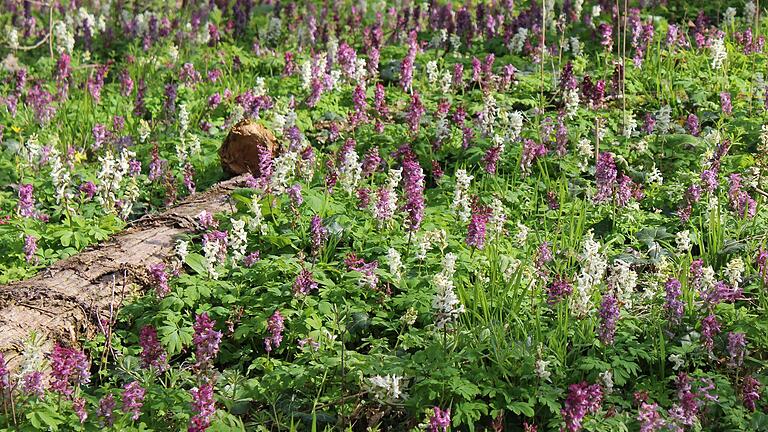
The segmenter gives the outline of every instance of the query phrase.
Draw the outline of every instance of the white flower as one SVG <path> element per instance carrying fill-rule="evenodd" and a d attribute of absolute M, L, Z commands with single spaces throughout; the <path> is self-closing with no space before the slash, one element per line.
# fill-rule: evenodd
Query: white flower
<path fill-rule="evenodd" d="M 456 185 L 454 191 L 453 200 L 450 205 L 450 209 L 456 214 L 460 221 L 466 223 L 471 218 L 471 209 L 468 191 L 471 183 L 474 177 L 468 174 L 464 168 L 456 170 Z"/>
<path fill-rule="evenodd" d="M 511 257 L 505 256 L 501 256 L 501 262 L 500 266 L 504 282 L 508 283 L 512 283 L 513 280 L 519 269 L 521 264 L 521 260 Z"/>
<path fill-rule="evenodd" d="M 503 204 L 500 199 L 493 197 L 490 207 L 491 209 L 491 214 L 488 221 L 488 225 L 490 232 L 496 235 L 502 235 L 504 230 L 504 226 L 506 219 L 505 208 Z"/>
<path fill-rule="evenodd" d="M 750 1 L 746 2 L 744 8 L 744 17 L 746 21 L 751 23 L 755 18 L 757 11 L 757 10 L 756 6 L 754 2 L 750 0 Z"/>
<path fill-rule="evenodd" d="M 583 10 L 583 6 L 584 0 L 574 0 L 573 5 L 573 11 L 576 17 L 580 19 Z"/>
<path fill-rule="evenodd" d="M 452 75 L 450 71 L 444 70 L 440 76 L 439 83 L 440 89 L 442 93 L 446 94 L 451 93 L 452 85 L 453 84 Z"/>
<path fill-rule="evenodd" d="M 637 284 L 637 273 L 630 268 L 630 264 L 622 260 L 616 259 L 607 282 L 609 287 L 613 290 L 614 294 L 619 301 L 623 303 L 629 308 L 631 308 L 632 302 L 632 295 Z"/>
<path fill-rule="evenodd" d="M 658 169 L 655 164 L 654 164 L 648 176 L 647 181 L 648 184 L 652 184 L 657 183 L 655 184 L 662 185 L 663 183 L 663 178 L 662 174 Z"/>
<path fill-rule="evenodd" d="M 743 260 L 739 257 L 735 257 L 729 261 L 725 268 L 724 273 L 728 280 L 729 284 L 737 288 L 742 281 L 742 275 L 744 271 L 745 267 Z"/>
<path fill-rule="evenodd" d="M 213 240 L 213 239 L 203 243 L 203 251 L 205 259 L 205 266 L 207 271 L 209 275 L 212 279 L 218 279 L 219 275 L 215 268 L 215 267 L 219 260 L 219 256 L 221 249 L 221 247 L 218 240 Z"/>
<path fill-rule="evenodd" d="M 692 249 L 690 233 L 688 230 L 684 230 L 677 233 L 675 239 L 677 252 L 681 254 L 686 254 Z"/>
<path fill-rule="evenodd" d="M 737 14 L 737 10 L 736 9 L 732 7 L 728 7 L 725 11 L 723 15 L 723 21 L 724 25 L 728 26 L 732 25 Z"/>
<path fill-rule="evenodd" d="M 518 221 L 517 226 L 518 231 L 515 237 L 516 241 L 517 241 L 518 245 L 523 246 L 525 245 L 530 231 L 528 227 L 522 223 Z"/>
<path fill-rule="evenodd" d="M 188 254 L 189 252 L 189 242 L 182 240 L 178 240 L 175 247 L 175 252 L 181 262 L 183 262 Z"/>
<path fill-rule="evenodd" d="M 584 237 L 583 249 L 582 254 L 578 257 L 581 264 L 581 269 L 576 281 L 575 293 L 571 298 L 571 306 L 575 314 L 579 316 L 584 316 L 591 310 L 591 297 L 595 287 L 601 283 L 606 272 L 607 266 L 607 262 L 605 256 L 599 252 L 600 244 L 594 240 L 591 229 Z"/>
<path fill-rule="evenodd" d="M 671 107 L 668 105 L 663 105 L 658 111 L 656 117 L 657 122 L 656 125 L 656 129 L 661 134 L 667 133 L 669 131 L 671 122 Z"/>
<path fill-rule="evenodd" d="M 433 299 L 432 306 L 435 311 L 435 323 L 438 328 L 442 329 L 448 324 L 455 321 L 458 317 L 460 313 L 464 312 L 464 307 L 460 302 L 454 291 L 453 276 L 455 272 L 456 255 L 452 253 L 447 253 L 443 259 L 443 271 L 433 276 L 433 282 L 436 288 L 436 294 Z"/>
<path fill-rule="evenodd" d="M 439 75 L 438 74 L 438 66 L 436 60 L 432 60 L 426 63 L 426 71 L 427 79 L 430 85 L 435 85 L 438 80 Z"/>
<path fill-rule="evenodd" d="M 543 359 L 537 359 L 535 363 L 535 373 L 538 378 L 544 381 L 551 381 L 551 372 L 547 368 L 550 362 Z"/>
<path fill-rule="evenodd" d="M 245 229 L 245 221 L 243 220 L 230 218 L 232 228 L 228 238 L 231 246 L 233 259 L 235 263 L 239 262 L 241 258 L 245 255 L 247 244 L 247 235 Z"/>
<path fill-rule="evenodd" d="M 634 114 L 630 111 L 625 119 L 625 123 L 623 132 L 623 136 L 627 138 L 631 137 L 635 131 L 637 127 L 637 121 Z"/>
<path fill-rule="evenodd" d="M 727 58 L 727 52 L 724 44 L 724 40 L 722 37 L 714 40 L 710 48 L 711 52 L 712 59 L 711 64 L 712 69 L 716 70 L 720 69 Z"/>
<path fill-rule="evenodd" d="M 389 402 L 391 403 L 406 397 L 401 388 L 403 377 L 395 375 L 389 375 L 383 376 L 377 375 L 367 379 L 369 386 L 369 390 L 376 399 L 382 402 Z"/>
<path fill-rule="evenodd" d="M 601 14 L 602 10 L 600 5 L 594 5 L 592 8 L 591 14 L 593 18 L 597 17 Z"/>
<path fill-rule="evenodd" d="M 528 29 L 524 27 L 520 27 L 516 33 L 511 39 L 508 45 L 508 48 L 512 53 L 517 54 L 521 53 L 525 44 L 525 42 L 528 36 Z"/>
<path fill-rule="evenodd" d="M 592 144 L 588 138 L 583 138 L 578 141 L 577 146 L 577 152 L 581 159 L 579 162 L 579 168 L 583 171 L 585 171 L 594 152 Z"/>
<path fill-rule="evenodd" d="M 579 93 L 577 89 L 567 89 L 563 95 L 563 100 L 567 119 L 573 118 L 577 112 L 579 106 L 580 100 Z"/>
<path fill-rule="evenodd" d="M 311 86 L 312 78 L 312 65 L 310 59 L 301 64 L 299 75 L 301 83 L 302 89 L 309 90 Z"/>
<path fill-rule="evenodd" d="M 570 48 L 571 52 L 574 57 L 581 57 L 582 55 L 582 45 L 580 41 L 577 37 L 571 37 L 570 40 Z"/>
<path fill-rule="evenodd" d="M 668 360 L 673 363 L 673 370 L 677 371 L 678 370 L 685 365 L 685 361 L 681 355 L 672 353 L 668 356 Z"/>
<path fill-rule="evenodd" d="M 141 143 L 145 143 L 151 132 L 151 131 L 150 127 L 147 121 L 143 119 L 140 119 L 138 131 L 139 133 L 139 138 Z"/>
<path fill-rule="evenodd" d="M 339 182 L 343 190 L 345 190 L 349 195 L 353 194 L 361 178 L 362 166 L 359 160 L 359 156 L 354 148 L 350 147 L 343 156 L 343 161 L 339 169 Z"/>
<path fill-rule="evenodd" d="M 388 175 L 387 180 L 383 188 L 386 190 L 383 202 L 372 206 L 371 208 L 373 216 L 378 220 L 380 225 L 382 225 L 389 221 L 397 208 L 397 195 L 395 191 L 401 180 L 402 168 L 390 169 Z"/>
<path fill-rule="evenodd" d="M 292 179 L 296 164 L 299 158 L 298 152 L 290 151 L 286 151 L 280 155 L 274 160 L 273 169 L 273 174 L 270 183 L 271 189 L 277 194 L 283 193 L 287 188 Z"/>
<path fill-rule="evenodd" d="M 387 260 L 389 264 L 389 270 L 395 281 L 398 282 L 401 280 L 403 267 L 401 255 L 396 249 L 389 247 L 387 254 Z"/>
<path fill-rule="evenodd" d="M 260 200 L 258 196 L 254 195 L 251 201 L 250 209 L 252 214 L 248 225 L 250 230 L 265 235 L 267 234 L 267 227 L 264 220 L 261 208 Z"/>
<path fill-rule="evenodd" d="M 614 385 L 612 372 L 609 370 L 607 370 L 599 374 L 600 379 L 606 391 L 606 393 L 612 393 Z"/>
<path fill-rule="evenodd" d="M 8 47 L 14 50 L 19 48 L 19 41 L 18 32 L 15 27 L 10 27 L 10 30 L 6 30 L 8 35 Z"/>

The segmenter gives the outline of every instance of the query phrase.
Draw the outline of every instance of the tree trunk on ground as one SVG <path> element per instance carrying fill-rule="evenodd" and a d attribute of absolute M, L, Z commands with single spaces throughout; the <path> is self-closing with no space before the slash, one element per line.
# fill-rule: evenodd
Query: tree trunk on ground
<path fill-rule="evenodd" d="M 89 338 L 103 330 L 101 322 L 110 322 L 122 304 L 152 285 L 148 272 L 148 266 L 163 261 L 174 252 L 175 242 L 180 235 L 195 232 L 198 226 L 196 217 L 203 209 L 213 213 L 231 210 L 229 196 L 231 191 L 246 184 L 244 177 L 240 176 L 217 184 L 206 191 L 192 196 L 161 214 L 145 216 L 131 223 L 127 229 L 101 244 L 92 246 L 80 253 L 57 263 L 32 278 L 0 287 L 0 350 L 12 367 L 18 365 L 24 342 L 33 331 L 42 336 L 47 353 L 56 341 L 75 345 L 80 337 Z"/>

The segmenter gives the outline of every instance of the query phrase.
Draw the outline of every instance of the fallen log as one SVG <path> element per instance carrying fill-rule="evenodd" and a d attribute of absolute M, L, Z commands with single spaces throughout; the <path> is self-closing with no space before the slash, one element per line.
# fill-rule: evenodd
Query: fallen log
<path fill-rule="evenodd" d="M 24 343 L 33 331 L 42 338 L 44 351 L 49 352 L 55 341 L 75 345 L 79 339 L 91 337 L 103 328 L 102 322 L 111 320 L 124 302 L 152 285 L 148 273 L 148 265 L 161 262 L 173 253 L 176 239 L 183 234 L 194 232 L 198 227 L 196 217 L 203 209 L 213 213 L 231 210 L 230 192 L 236 188 L 244 186 L 246 176 L 240 176 L 216 184 L 206 191 L 192 196 L 161 214 L 145 216 L 131 223 L 127 229 L 103 243 L 92 246 L 77 254 L 59 262 L 32 278 L 0 287 L 0 350 L 11 367 L 18 366 Z"/>

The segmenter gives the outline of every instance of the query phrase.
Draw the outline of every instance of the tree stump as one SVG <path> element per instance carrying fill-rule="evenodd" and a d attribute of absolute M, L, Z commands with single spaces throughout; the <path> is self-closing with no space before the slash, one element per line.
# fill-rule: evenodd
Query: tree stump
<path fill-rule="evenodd" d="M 258 123 L 246 119 L 239 122 L 232 128 L 219 150 L 219 154 L 223 170 L 231 175 L 250 173 L 255 177 L 259 177 L 265 166 L 274 155 L 277 146 L 275 137 L 270 130 Z"/>

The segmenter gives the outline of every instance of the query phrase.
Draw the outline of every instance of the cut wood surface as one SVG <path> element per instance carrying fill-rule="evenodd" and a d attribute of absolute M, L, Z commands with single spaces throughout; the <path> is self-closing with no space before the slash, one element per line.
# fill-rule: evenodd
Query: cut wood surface
<path fill-rule="evenodd" d="M 24 342 L 33 331 L 43 338 L 45 351 L 51 350 L 55 341 L 76 345 L 79 338 L 92 336 L 104 328 L 100 322 L 109 322 L 123 303 L 152 285 L 148 275 L 148 266 L 163 261 L 173 253 L 178 236 L 196 231 L 198 227 L 196 216 L 202 211 L 216 212 L 229 211 L 231 207 L 229 197 L 232 190 L 245 185 L 245 176 L 239 176 L 212 186 L 209 190 L 191 196 L 179 204 L 157 215 L 147 215 L 131 223 L 127 229 L 104 242 L 93 246 L 71 257 L 58 262 L 34 277 L 0 287 L 0 351 L 12 367 L 18 364 Z"/>

